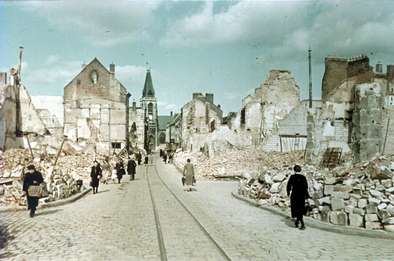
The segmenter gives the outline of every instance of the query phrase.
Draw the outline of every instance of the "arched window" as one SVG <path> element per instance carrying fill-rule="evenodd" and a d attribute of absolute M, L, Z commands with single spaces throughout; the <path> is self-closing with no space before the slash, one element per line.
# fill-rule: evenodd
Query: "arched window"
<path fill-rule="evenodd" d="M 150 103 L 148 105 L 148 114 L 152 115 L 153 113 L 153 105 L 154 104 Z"/>
<path fill-rule="evenodd" d="M 210 132 L 213 132 L 214 131 L 216 127 L 215 120 L 212 120 L 210 124 Z"/>
<path fill-rule="evenodd" d="M 136 132 L 137 129 L 136 124 L 137 123 L 133 122 L 131 128 L 131 132 Z"/>
<path fill-rule="evenodd" d="M 246 114 L 245 116 L 246 112 L 245 107 L 241 110 L 241 118 L 240 120 L 241 126 L 245 125 L 246 119 Z"/>

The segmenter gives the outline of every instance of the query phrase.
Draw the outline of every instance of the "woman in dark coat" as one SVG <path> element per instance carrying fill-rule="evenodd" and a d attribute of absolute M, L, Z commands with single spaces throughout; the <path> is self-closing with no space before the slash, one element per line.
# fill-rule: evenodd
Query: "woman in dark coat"
<path fill-rule="evenodd" d="M 29 165 L 27 168 L 27 172 L 25 178 L 24 176 L 23 185 L 23 190 L 27 197 L 27 200 L 28 210 L 30 210 L 30 217 L 34 217 L 36 209 L 38 205 L 39 199 L 39 197 L 29 195 L 28 191 L 30 186 L 35 186 L 39 185 L 43 183 L 43 179 L 42 174 L 38 171 L 36 170 L 34 165 Z"/>
<path fill-rule="evenodd" d="M 128 175 L 130 175 L 130 180 L 134 180 L 135 179 L 136 167 L 137 164 L 136 163 L 133 158 L 128 160 L 127 169 Z"/>
<path fill-rule="evenodd" d="M 91 185 L 93 190 L 93 194 L 98 193 L 99 181 L 102 177 L 102 170 L 100 164 L 96 161 L 94 161 L 94 164 L 91 169 L 91 175 L 90 173 L 91 179 Z"/>
<path fill-rule="evenodd" d="M 139 152 L 138 151 L 137 158 L 138 165 L 141 165 L 142 157 L 141 153 Z"/>
<path fill-rule="evenodd" d="M 303 216 L 306 212 L 305 199 L 309 198 L 308 189 L 308 184 L 305 176 L 300 174 L 302 168 L 298 165 L 294 165 L 294 174 L 290 176 L 289 180 L 287 184 L 287 195 L 290 196 L 291 202 L 291 212 L 292 218 L 296 218 L 295 225 L 298 229 L 299 222 L 301 225 L 300 229 L 305 229 L 304 221 L 303 220 Z"/>
<path fill-rule="evenodd" d="M 124 165 L 122 160 L 120 159 L 119 159 L 115 166 L 117 178 L 118 179 L 118 183 L 120 183 L 122 178 L 125 173 Z"/>

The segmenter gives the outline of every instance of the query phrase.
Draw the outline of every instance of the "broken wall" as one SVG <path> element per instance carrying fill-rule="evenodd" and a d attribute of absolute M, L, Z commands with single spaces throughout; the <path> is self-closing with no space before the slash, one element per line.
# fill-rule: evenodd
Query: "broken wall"
<path fill-rule="evenodd" d="M 384 102 L 381 85 L 374 83 L 371 84 L 361 84 L 356 87 L 355 94 L 355 99 L 353 119 L 353 130 L 352 134 L 353 142 L 353 153 L 356 161 L 360 161 L 367 160 L 382 153 L 383 138 L 382 140 L 383 118 L 382 110 Z"/>

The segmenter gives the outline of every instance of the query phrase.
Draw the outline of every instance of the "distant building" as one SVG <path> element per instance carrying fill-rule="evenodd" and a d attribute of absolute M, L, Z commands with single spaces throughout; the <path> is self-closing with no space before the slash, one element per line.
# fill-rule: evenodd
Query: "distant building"
<path fill-rule="evenodd" d="M 64 87 L 64 133 L 71 140 L 82 143 L 90 143 L 95 144 L 97 152 L 104 153 L 110 153 L 113 151 L 118 151 L 125 147 L 128 127 L 127 122 L 128 94 L 127 89 L 115 78 L 115 65 L 111 64 L 109 70 L 95 57 L 88 65 L 84 66 L 79 74 Z"/>
<path fill-rule="evenodd" d="M 192 100 L 183 106 L 181 111 L 182 117 L 182 146 L 184 149 L 193 150 L 200 149 L 198 148 L 193 148 L 193 145 L 191 141 L 191 137 L 195 134 L 204 134 L 212 132 L 220 125 L 222 121 L 223 113 L 219 105 L 214 105 L 214 94 L 207 93 L 204 95 L 200 93 L 193 93 L 193 97 Z"/>
<path fill-rule="evenodd" d="M 172 116 L 171 115 L 169 116 L 165 115 L 167 116 L 159 116 L 158 119 L 158 140 L 159 144 L 163 144 L 167 143 L 167 139 L 166 139 L 167 134 L 166 133 L 167 127 L 171 120 L 172 120 Z"/>

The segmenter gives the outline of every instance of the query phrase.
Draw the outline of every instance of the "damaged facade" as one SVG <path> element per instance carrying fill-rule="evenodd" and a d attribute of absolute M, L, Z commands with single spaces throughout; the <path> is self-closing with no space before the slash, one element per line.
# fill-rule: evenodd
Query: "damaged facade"
<path fill-rule="evenodd" d="M 199 151 L 204 145 L 202 138 L 207 134 L 213 132 L 217 127 L 221 125 L 223 113 L 219 105 L 214 105 L 214 95 L 210 93 L 206 93 L 204 96 L 202 93 L 193 93 L 192 100 L 183 106 L 181 111 L 182 123 L 182 148 L 186 150 L 195 151 Z"/>
<path fill-rule="evenodd" d="M 12 148 L 27 147 L 27 135 L 32 134 L 42 136 L 48 134 L 48 130 L 45 124 L 41 119 L 38 112 L 33 105 L 31 98 L 25 86 L 21 84 L 16 84 L 13 80 L 8 78 L 6 73 L 1 73 L 0 94 L 0 148 L 4 150 Z"/>
<path fill-rule="evenodd" d="M 393 114 L 391 100 L 393 84 L 393 66 L 388 64 L 386 74 L 382 73 L 382 65 L 378 64 L 374 72 L 367 56 L 363 55 L 351 58 L 326 57 L 325 62 L 325 71 L 322 83 L 322 108 L 318 110 L 310 110 L 308 135 L 310 139 L 306 155 L 309 162 L 317 164 L 322 161 L 326 150 L 332 148 L 339 148 L 344 154 L 348 153 L 352 155 L 355 161 L 363 161 L 384 153 L 394 153 L 393 148 L 390 144 L 394 141 L 394 131 L 389 120 Z"/>
<path fill-rule="evenodd" d="M 95 150 L 104 153 L 109 153 L 113 150 L 119 150 L 125 147 L 126 143 L 126 135 L 128 127 L 126 122 L 128 103 L 128 94 L 127 90 L 115 77 L 115 65 L 111 64 L 109 70 L 105 67 L 95 58 L 88 65 L 84 66 L 81 72 L 69 83 L 64 88 L 64 133 L 70 140 L 80 143 L 88 143 L 95 146 Z"/>

